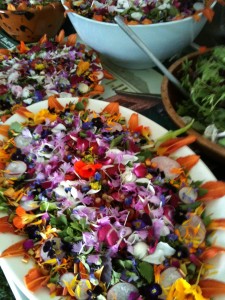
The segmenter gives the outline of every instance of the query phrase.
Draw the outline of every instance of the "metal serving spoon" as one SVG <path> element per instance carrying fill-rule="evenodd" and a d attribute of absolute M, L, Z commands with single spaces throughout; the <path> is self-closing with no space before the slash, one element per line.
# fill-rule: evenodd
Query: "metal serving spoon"
<path fill-rule="evenodd" d="M 147 55 L 155 64 L 169 80 L 173 83 L 186 98 L 190 98 L 190 96 L 188 92 L 183 88 L 179 80 L 165 67 L 151 51 L 146 45 L 139 37 L 130 27 L 126 25 L 122 16 L 118 15 L 114 17 L 115 22 L 119 25 L 119 26 L 134 42 L 141 50 L 147 54 Z"/>

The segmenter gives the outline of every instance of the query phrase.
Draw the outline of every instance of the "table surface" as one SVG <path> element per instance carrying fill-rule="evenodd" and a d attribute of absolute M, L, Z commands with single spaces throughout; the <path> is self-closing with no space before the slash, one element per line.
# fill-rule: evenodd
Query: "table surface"
<path fill-rule="evenodd" d="M 103 61 L 103 66 L 115 75 L 115 79 L 112 81 L 104 81 L 105 93 L 101 98 L 102 100 L 109 99 L 109 100 L 116 96 L 115 90 L 120 89 L 126 91 L 159 94 L 160 96 L 160 91 L 162 76 L 157 69 L 138 70 L 125 70 L 111 64 Z M 121 100 L 123 105 L 137 111 L 146 116 L 167 129 L 174 129 L 176 128 L 168 116 L 164 109 L 163 104 L 159 101 L 139 99 L 133 99 L 128 97 Z M 204 45 L 211 47 L 216 45 L 225 43 L 225 8 L 216 7 L 216 16 L 217 16 L 211 24 L 207 24 L 195 41 L 197 44 Z M 1 285 L 0 290 L 0 299 L 15 300 L 27 300 L 27 298 L 23 295 L 9 278 L 7 278 L 7 274 L 5 272 L 5 276 L 9 283 L 8 285 L 1 271 L 0 274 Z M 199 154 L 204 162 L 212 171 L 217 178 L 221 180 L 225 180 L 225 174 L 223 166 L 205 155 L 197 148 L 192 149 Z M 9 38 L 4 33 L 0 31 L 0 46 L 4 48 L 10 48 L 18 42 L 16 42 Z M 69 34 L 73 30 L 67 18 L 65 25 L 66 33 Z M 167 66 L 175 60 L 183 53 L 179 53 L 177 57 L 174 57 L 166 62 Z M 185 49 L 184 53 L 189 52 L 193 49 Z M 4 272 L 5 268 L 2 263 L 2 269 Z"/>

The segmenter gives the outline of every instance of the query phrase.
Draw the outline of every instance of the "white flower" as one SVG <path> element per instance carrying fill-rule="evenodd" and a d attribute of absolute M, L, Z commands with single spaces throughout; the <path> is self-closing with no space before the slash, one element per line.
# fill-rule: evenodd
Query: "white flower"
<path fill-rule="evenodd" d="M 136 258 L 144 260 L 144 259 L 147 255 L 148 254 L 148 250 L 149 246 L 144 242 L 141 241 L 141 242 L 136 243 L 133 247 L 133 254 Z"/>
<path fill-rule="evenodd" d="M 16 82 L 18 80 L 19 76 L 19 72 L 15 71 L 11 73 L 8 78 L 8 83 Z"/>
<path fill-rule="evenodd" d="M 28 98 L 30 95 L 32 91 L 33 93 L 34 89 L 32 86 L 27 86 L 23 88 L 22 93 L 22 97 L 24 98 Z"/>
<path fill-rule="evenodd" d="M 134 175 L 132 171 L 134 169 L 127 167 L 126 166 L 125 172 L 121 174 L 121 179 L 123 183 L 134 182 L 136 179 L 135 173 Z"/>
<path fill-rule="evenodd" d="M 22 93 L 22 89 L 23 90 L 21 86 L 17 85 L 12 85 L 11 87 L 11 91 L 13 95 L 17 98 L 21 97 Z"/>
<path fill-rule="evenodd" d="M 133 12 L 132 14 L 131 12 L 131 17 L 135 20 L 140 21 L 140 20 L 142 17 L 142 13 L 138 12 Z"/>
<path fill-rule="evenodd" d="M 157 245 L 157 246 L 154 253 L 144 257 L 142 260 L 153 264 L 158 264 L 156 265 L 163 263 L 166 257 L 169 257 L 175 254 L 175 249 L 170 246 L 166 243 L 162 242 L 159 242 Z"/>

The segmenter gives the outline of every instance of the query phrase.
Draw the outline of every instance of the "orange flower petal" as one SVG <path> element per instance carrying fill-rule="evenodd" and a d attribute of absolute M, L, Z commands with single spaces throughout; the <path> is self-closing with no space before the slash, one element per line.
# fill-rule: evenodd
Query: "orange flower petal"
<path fill-rule="evenodd" d="M 23 222 L 22 218 L 18 216 L 15 216 L 13 219 L 13 225 L 18 229 L 22 229 L 25 225 Z"/>
<path fill-rule="evenodd" d="M 209 298 L 225 294 L 225 283 L 216 280 L 210 279 L 203 279 L 205 280 L 200 280 L 199 285 L 202 291 L 203 296 L 207 298 Z"/>
<path fill-rule="evenodd" d="M 68 36 L 66 44 L 68 46 L 74 46 L 76 43 L 77 38 L 77 34 L 72 34 Z"/>
<path fill-rule="evenodd" d="M 104 76 L 104 78 L 111 80 L 114 79 L 114 76 L 107 71 L 108 70 L 103 70 Z"/>
<path fill-rule="evenodd" d="M 196 141 L 196 137 L 192 135 L 190 135 L 186 137 L 180 137 L 171 139 L 161 144 L 160 145 L 157 150 L 157 154 L 160 155 L 168 155 L 174 152 L 180 148 L 184 146 L 188 145 Z"/>
<path fill-rule="evenodd" d="M 2 135 L 6 137 L 8 137 L 8 133 L 10 126 L 8 125 L 3 124 L 1 125 L 0 126 L 0 135 Z"/>
<path fill-rule="evenodd" d="M 215 14 L 215 12 L 209 7 L 205 7 L 207 8 L 204 8 L 202 12 L 203 12 L 203 14 L 208 21 L 211 22 L 212 22 L 213 18 Z"/>
<path fill-rule="evenodd" d="M 47 34 L 44 34 L 39 41 L 39 44 L 45 44 L 43 43 L 47 42 L 48 38 L 47 39 Z"/>
<path fill-rule="evenodd" d="M 225 219 L 214 219 L 216 220 L 212 220 L 207 227 L 207 230 L 216 230 L 221 229 L 225 230 Z"/>
<path fill-rule="evenodd" d="M 56 37 L 55 36 L 55 41 L 60 44 L 63 44 L 64 43 L 65 35 L 65 31 L 63 30 L 62 29 Z"/>
<path fill-rule="evenodd" d="M 119 103 L 117 102 L 112 102 L 108 104 L 102 111 L 102 113 L 115 114 L 119 113 Z"/>
<path fill-rule="evenodd" d="M 24 281 L 26 286 L 30 291 L 34 292 L 40 288 L 46 286 L 50 278 L 50 276 L 48 275 L 43 275 L 41 271 L 39 269 L 35 268 L 32 268 L 24 278 Z"/>
<path fill-rule="evenodd" d="M 25 107 L 20 107 L 14 112 L 16 113 L 23 117 L 33 119 L 34 114 Z"/>
<path fill-rule="evenodd" d="M 56 96 L 53 95 L 49 97 L 48 100 L 48 106 L 50 109 L 54 109 L 58 111 L 63 111 L 64 109 L 64 108 L 59 102 L 56 97 Z"/>
<path fill-rule="evenodd" d="M 2 48 L 4 49 L 0 49 L 0 54 L 7 56 L 10 56 L 10 52 L 11 54 L 10 50 L 6 49 Z"/>
<path fill-rule="evenodd" d="M 199 258 L 202 262 L 203 261 L 210 259 L 214 257 L 218 254 L 224 252 L 225 252 L 225 248 L 224 248 L 217 246 L 214 246 L 210 247 L 204 250 L 202 254 L 201 254 Z"/>
<path fill-rule="evenodd" d="M 200 156 L 193 154 L 194 155 L 189 155 L 184 157 L 180 157 L 177 159 L 176 160 L 185 170 L 190 171 L 191 168 L 199 161 L 200 157 Z"/>
<path fill-rule="evenodd" d="M 208 192 L 204 195 L 198 198 L 197 200 L 203 201 L 205 202 L 214 200 L 221 197 L 225 195 L 225 182 L 221 181 L 208 181 L 200 186 L 200 188 L 208 190 L 206 191 Z"/>
<path fill-rule="evenodd" d="M 19 45 L 17 46 L 17 50 L 18 49 L 20 53 L 25 53 L 29 50 L 29 46 L 28 48 L 25 43 L 22 41 L 21 41 Z"/>
<path fill-rule="evenodd" d="M 6 257 L 10 257 L 21 256 L 25 255 L 26 252 L 23 246 L 25 241 L 27 240 L 25 239 L 23 240 L 22 240 L 12 245 L 5 250 L 4 250 L 0 256 L 0 258 Z"/>
<path fill-rule="evenodd" d="M 138 114 L 136 113 L 132 113 L 132 114 L 129 120 L 128 121 L 128 127 L 131 131 L 135 131 L 136 128 L 138 128 Z"/>
<path fill-rule="evenodd" d="M 79 262 L 79 274 L 82 280 L 83 279 L 88 279 L 89 277 L 88 273 L 85 267 L 82 262 Z"/>
<path fill-rule="evenodd" d="M 15 229 L 12 224 L 8 222 L 8 216 L 4 216 L 6 217 L 1 217 L 0 220 L 0 232 L 3 233 L 15 233 Z"/>

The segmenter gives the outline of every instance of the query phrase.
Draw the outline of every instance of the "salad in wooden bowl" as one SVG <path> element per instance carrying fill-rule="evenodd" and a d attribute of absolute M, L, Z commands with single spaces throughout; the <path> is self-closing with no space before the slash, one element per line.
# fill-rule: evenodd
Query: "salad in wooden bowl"
<path fill-rule="evenodd" d="M 188 132 L 196 136 L 198 145 L 203 149 L 205 153 L 224 163 L 225 155 L 225 84 L 225 68 L 224 64 L 225 50 L 225 46 L 219 46 L 207 50 L 203 53 L 198 52 L 192 53 L 176 61 L 169 69 L 181 82 L 183 86 L 190 94 L 190 99 L 184 99 L 173 85 L 167 78 L 163 78 L 161 93 L 162 91 L 162 100 L 166 110 L 171 118 L 178 127 L 182 127 L 188 123 L 193 122 L 192 127 Z"/>

